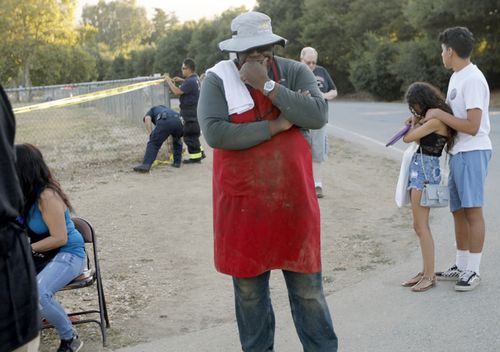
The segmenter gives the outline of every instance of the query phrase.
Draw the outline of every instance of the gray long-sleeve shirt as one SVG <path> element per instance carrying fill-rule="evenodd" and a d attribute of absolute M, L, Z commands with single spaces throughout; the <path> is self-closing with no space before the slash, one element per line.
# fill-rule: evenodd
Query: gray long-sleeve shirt
<path fill-rule="evenodd" d="M 215 73 L 208 73 L 202 85 L 198 105 L 198 120 L 204 136 L 208 144 L 215 148 L 231 150 L 247 149 L 270 139 L 271 135 L 269 121 L 260 121 L 242 124 L 231 123 L 222 80 Z M 322 96 L 314 76 L 307 66 L 299 62 L 279 57 L 274 57 L 279 73 L 280 79 L 276 94 L 272 100 L 274 105 L 280 109 L 283 116 L 293 124 L 304 129 L 318 129 L 327 123 L 327 105 Z M 300 92 L 309 91 L 311 96 L 305 96 Z M 268 75 L 273 78 L 271 70 Z"/>

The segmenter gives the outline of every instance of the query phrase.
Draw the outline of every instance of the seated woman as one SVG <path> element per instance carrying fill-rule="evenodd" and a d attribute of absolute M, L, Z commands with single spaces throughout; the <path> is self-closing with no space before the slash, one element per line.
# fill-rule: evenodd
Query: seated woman
<path fill-rule="evenodd" d="M 84 240 L 81 234 L 76 230 L 70 214 L 72 207 L 67 196 L 62 190 L 59 184 L 53 177 L 39 149 L 29 144 L 16 145 L 17 160 L 16 164 L 18 177 L 22 188 L 25 203 L 22 215 L 22 221 L 26 227 L 30 237 L 34 261 L 37 268 L 37 280 L 41 315 L 58 330 L 61 341 L 60 346 L 57 352 L 75 352 L 80 350 L 83 344 L 74 331 L 72 324 L 60 303 L 54 299 L 54 294 L 83 272 L 85 264 Z"/>

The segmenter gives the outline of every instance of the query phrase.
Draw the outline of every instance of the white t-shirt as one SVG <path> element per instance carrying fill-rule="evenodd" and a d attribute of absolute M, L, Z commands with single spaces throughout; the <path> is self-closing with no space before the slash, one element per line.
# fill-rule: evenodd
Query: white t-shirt
<path fill-rule="evenodd" d="M 492 150 L 492 145 L 489 137 L 490 127 L 489 108 L 490 92 L 488 84 L 482 72 L 473 64 L 471 63 L 457 72 L 454 72 L 450 79 L 447 94 L 447 102 L 451 108 L 455 117 L 463 119 L 467 119 L 467 110 L 477 108 L 482 111 L 480 126 L 478 133 L 474 136 L 464 133 L 458 132 L 451 154 L 455 154 L 461 152 L 476 150 Z"/>

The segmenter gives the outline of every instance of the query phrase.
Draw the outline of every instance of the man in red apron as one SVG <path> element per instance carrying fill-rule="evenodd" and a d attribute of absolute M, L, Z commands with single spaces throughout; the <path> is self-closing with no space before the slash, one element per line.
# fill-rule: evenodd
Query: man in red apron
<path fill-rule="evenodd" d="M 273 351 L 275 322 L 269 291 L 269 278 L 271 269 L 282 269 L 286 282 L 295 326 L 305 351 L 337 351 L 337 340 L 322 286 L 320 248 L 320 214 L 313 181 L 310 145 L 307 138 L 308 130 L 321 128 L 327 121 L 327 106 L 318 88 L 315 77 L 306 65 L 273 55 L 272 49 L 274 44 L 285 45 L 286 39 L 272 33 L 271 20 L 267 15 L 256 12 L 247 12 L 236 17 L 231 24 L 232 38 L 219 43 L 219 48 L 224 51 L 237 53 L 237 59 L 223 61 L 208 70 L 201 90 L 198 108 L 198 117 L 206 142 L 214 148 L 213 177 L 214 238 L 215 264 L 217 271 L 233 276 L 236 311 L 241 343 L 244 351 Z"/>

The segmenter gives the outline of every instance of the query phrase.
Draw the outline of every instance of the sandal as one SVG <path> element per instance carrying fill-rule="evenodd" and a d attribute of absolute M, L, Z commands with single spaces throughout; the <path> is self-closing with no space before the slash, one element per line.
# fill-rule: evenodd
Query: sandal
<path fill-rule="evenodd" d="M 435 276 L 431 277 L 422 276 L 421 280 L 410 289 L 414 292 L 422 292 L 426 291 L 431 288 L 436 286 L 436 278 Z M 426 285 L 423 283 L 427 283 Z"/>
<path fill-rule="evenodd" d="M 415 285 L 422 279 L 423 273 L 421 272 L 419 272 L 412 278 L 408 280 L 401 283 L 402 286 L 405 287 L 411 287 Z"/>

